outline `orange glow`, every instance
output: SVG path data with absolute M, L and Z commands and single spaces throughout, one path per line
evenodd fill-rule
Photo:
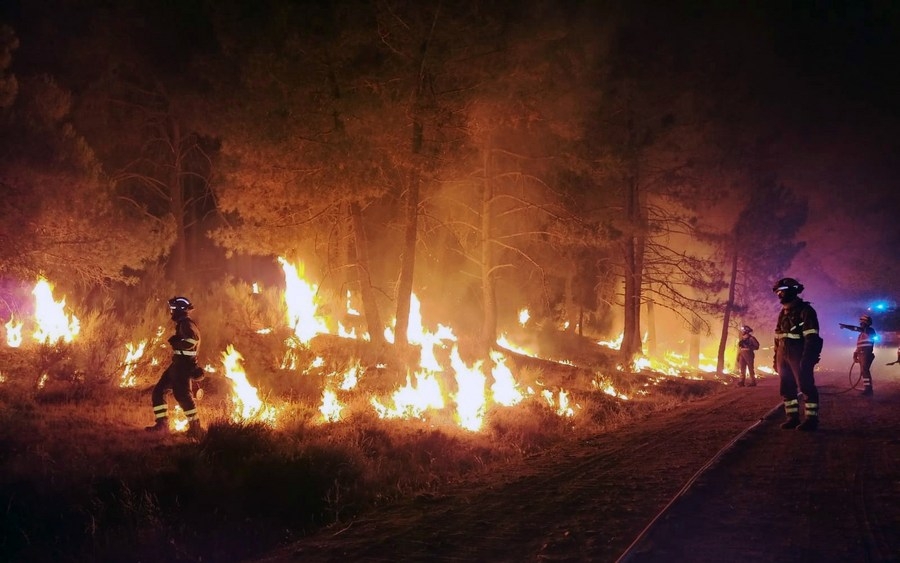
M 58 302 L 53 299 L 53 286 L 41 277 L 32 292 L 35 297 L 35 320 L 37 324 L 37 329 L 34 334 L 34 339 L 42 343 L 53 343 L 61 340 L 71 343 L 80 330 L 79 320 L 73 315 L 66 315 L 65 310 L 65 298 Z
M 286 283 L 285 300 L 287 307 L 287 322 L 301 343 L 308 344 L 315 335 L 329 332 L 324 320 L 318 314 L 317 286 L 309 283 L 303 278 L 304 268 L 303 262 L 296 266 L 279 256 L 278 261 L 282 266 Z
M 23 323 L 19 322 L 17 324 L 12 316 L 9 321 L 5 324 L 7 345 L 10 347 L 17 348 L 21 346 L 23 340 L 22 335 Z
M 147 342 L 145 339 L 137 345 L 130 343 L 126 344 L 126 357 L 124 361 L 124 366 L 122 375 L 120 379 L 120 387 L 134 387 L 136 383 L 136 377 L 134 373 L 134 369 L 137 362 L 143 355 Z
M 243 356 L 230 345 L 222 355 L 222 360 L 225 371 L 225 376 L 232 382 L 232 398 L 233 408 L 230 419 L 234 422 L 260 421 L 274 426 L 277 416 L 277 411 L 274 407 L 265 405 L 258 395 L 257 389 L 249 383 L 241 363 Z

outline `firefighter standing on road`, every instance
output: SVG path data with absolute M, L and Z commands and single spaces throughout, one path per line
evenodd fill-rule
M 823 342 L 819 334 L 819 324 L 816 311 L 809 302 L 803 301 L 799 296 L 805 287 L 793 278 L 783 278 L 774 285 L 773 290 L 782 305 L 775 330 L 775 350 L 774 367 L 780 378 L 780 391 L 784 404 L 786 419 L 780 428 L 813 431 L 817 429 L 819 421 L 818 413 L 819 396 L 814 377 L 814 367 L 819 361 Z M 805 420 L 800 421 L 800 411 L 798 388 L 804 397 Z
M 200 334 L 196 322 L 189 317 L 189 311 L 193 309 L 192 303 L 185 297 L 173 297 L 168 303 L 175 326 L 175 333 L 167 340 L 173 349 L 173 360 L 163 373 L 152 391 L 152 403 L 155 420 L 154 425 L 146 427 L 146 431 L 167 433 L 169 430 L 166 394 L 170 389 L 189 422 L 188 437 L 196 439 L 202 435 L 198 412 L 191 390 L 192 380 L 202 377 L 203 371 L 197 362 L 197 355 L 200 342 Z
M 747 373 L 749 372 L 749 386 L 752 387 L 756 386 L 755 365 L 755 351 L 759 349 L 759 341 L 752 335 L 753 329 L 747 325 L 741 327 L 741 335 L 738 341 L 738 356 L 737 354 L 738 367 L 741 377 L 740 381 L 738 385 L 744 387 Z
M 853 356 L 854 362 L 859 363 L 861 377 L 864 384 L 863 395 L 872 395 L 873 391 L 871 370 L 870 369 L 875 357 L 873 351 L 877 334 L 872 325 L 872 320 L 869 315 L 865 314 L 859 317 L 859 326 L 839 323 L 841 328 L 855 331 L 860 333 L 857 339 L 856 349 Z

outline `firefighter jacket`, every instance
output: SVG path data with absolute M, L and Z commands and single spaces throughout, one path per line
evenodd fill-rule
M 738 348 L 741 350 L 748 350 L 753 351 L 758 350 L 760 346 L 759 342 L 757 338 L 751 334 L 745 332 L 738 341 Z
M 819 362 L 823 342 L 819 333 L 819 324 L 816 311 L 809 303 L 797 297 L 795 300 L 783 306 L 780 312 L 775 330 L 775 342 L 776 354 L 779 349 L 790 357 L 799 357 L 802 365 L 811 366 Z
M 200 342 L 200 334 L 199 329 L 194 320 L 187 316 L 183 316 L 175 322 L 175 333 L 167 340 L 173 349 L 173 353 L 176 357 L 181 356 L 196 360 Z
M 851 326 L 850 329 L 860 333 L 857 339 L 856 352 L 871 353 L 873 350 L 877 336 L 876 331 L 870 326 L 861 326 L 857 327 Z

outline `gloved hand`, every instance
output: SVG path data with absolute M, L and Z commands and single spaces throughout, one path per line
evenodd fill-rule
M 191 372 L 190 377 L 193 381 L 201 381 L 205 379 L 206 373 L 204 369 L 198 365 L 193 368 Z
M 860 363 L 859 354 L 857 351 L 854 351 L 853 354 L 853 362 L 856 363 Z
M 177 335 L 173 335 L 167 339 L 168 343 L 173 347 L 175 346 L 175 343 L 181 341 L 181 340 Z

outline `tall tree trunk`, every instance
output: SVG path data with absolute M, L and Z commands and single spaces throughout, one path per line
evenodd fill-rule
M 414 275 L 418 226 L 419 180 L 418 173 L 412 172 L 405 203 L 405 235 L 400 260 L 400 271 L 396 294 L 397 303 L 395 333 L 395 344 L 402 349 L 408 345 L 407 333 L 409 324 L 410 306 Z
M 640 191 L 639 154 L 636 126 L 632 115 L 628 122 L 629 132 L 626 151 L 629 162 L 629 168 L 625 189 L 625 216 L 630 231 L 626 237 L 624 253 L 625 260 L 624 277 L 624 322 L 622 343 L 620 349 L 621 360 L 626 367 L 633 365 L 635 357 L 642 352 L 640 329 L 640 314 L 642 295 L 642 280 L 645 244 L 645 210 L 643 210 Z
M 625 214 L 629 224 L 633 230 L 626 238 L 624 250 L 625 263 L 624 278 L 624 319 L 623 336 L 620 352 L 622 362 L 627 366 L 631 365 L 636 355 L 641 354 L 640 317 L 641 293 L 643 262 L 643 256 L 645 241 L 641 232 L 643 228 L 641 218 L 637 179 L 636 175 L 629 180 L 626 192 Z
M 436 8 L 429 34 L 421 43 L 414 69 L 416 76 L 416 83 L 411 135 L 412 166 L 411 166 L 405 204 L 405 232 L 396 295 L 396 308 L 395 343 L 400 350 L 408 345 L 407 334 L 415 266 L 418 229 L 418 213 L 421 179 L 421 157 L 424 140 L 424 121 L 422 116 L 425 100 L 427 76 L 426 63 L 431 37 L 438 19 L 440 10 Z
M 374 289 L 371 282 L 368 249 L 368 243 L 364 227 L 361 210 L 358 203 L 353 202 L 349 205 L 353 226 L 356 251 L 356 266 L 360 291 L 370 340 L 374 345 L 384 345 L 384 326 L 381 320 Z
M 734 307 L 738 266 L 738 258 L 737 245 L 735 241 L 732 259 L 730 279 L 728 289 L 728 296 L 724 311 L 724 316 L 722 330 L 717 357 L 717 375 L 720 376 L 724 373 L 725 352 L 729 330 L 731 313 Z
M 481 222 L 481 260 L 482 282 L 483 319 L 480 342 L 480 346 L 483 357 L 488 358 L 490 348 L 496 340 L 497 319 L 495 281 L 494 277 L 493 234 L 493 215 L 492 206 L 494 197 L 493 190 L 491 160 L 492 146 L 488 141 L 484 153 L 484 177 L 482 197 Z

